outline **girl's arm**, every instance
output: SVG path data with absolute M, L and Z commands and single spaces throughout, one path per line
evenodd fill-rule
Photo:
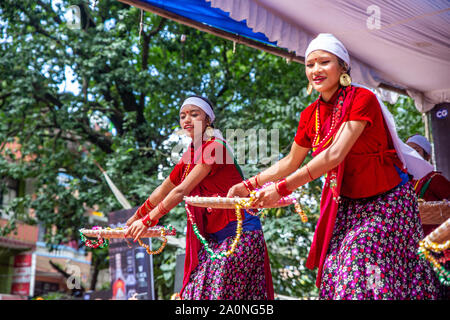
M 341 163 L 345 158 L 355 143 L 362 133 L 366 125 L 367 121 L 348 121 L 343 124 L 337 133 L 330 147 L 325 150 L 315 157 L 307 164 L 293 174 L 286 178 L 286 189 L 293 191 L 299 187 L 321 176 Z M 270 187 L 265 189 L 260 192 L 260 197 L 255 201 L 255 205 L 262 207 L 273 204 L 281 198 L 274 185 Z
M 307 155 L 310 149 L 300 146 L 294 142 L 291 147 L 289 154 L 267 169 L 263 171 L 256 176 L 248 179 L 255 188 L 257 185 L 261 186 L 265 183 L 278 180 L 287 176 L 293 172 L 298 169 L 303 162 Z M 240 183 L 233 186 L 228 192 L 227 197 L 244 196 L 248 194 L 248 192 L 243 183 Z
M 168 212 L 169 211 L 176 206 L 183 200 L 184 196 L 187 196 L 193 189 L 199 183 L 208 175 L 211 170 L 212 166 L 207 164 L 197 164 L 187 176 L 181 184 L 172 189 L 164 199 L 160 202 L 160 206 Z M 157 207 L 149 213 L 150 220 L 159 220 L 165 213 L 160 211 Z
M 343 161 L 355 143 L 362 133 L 366 125 L 367 121 L 348 121 L 343 124 L 337 133 L 335 138 L 330 147 L 325 150 L 315 157 L 305 166 L 303 168 L 286 179 L 286 186 L 288 190 L 294 190 L 312 180 L 316 179 L 337 166 Z
M 161 202 L 167 195 L 170 191 L 176 187 L 171 181 L 169 177 L 167 177 L 162 184 L 157 187 L 140 207 L 136 211 L 132 217 L 125 223 L 129 226 L 135 221 L 143 217 L 147 214 L 153 209 L 152 206 L 155 206 Z
M 196 185 L 202 181 L 207 176 L 211 170 L 212 166 L 207 164 L 197 164 L 187 176 L 181 184 L 173 188 L 162 201 L 160 201 L 157 207 L 153 209 L 150 213 L 141 220 L 141 218 L 133 222 L 126 232 L 124 237 L 133 237 L 136 242 L 140 237 L 147 229 L 148 222 L 151 222 L 150 226 L 156 224 L 159 219 L 182 201 L 184 196 L 188 195 Z M 145 225 L 143 221 L 146 221 Z

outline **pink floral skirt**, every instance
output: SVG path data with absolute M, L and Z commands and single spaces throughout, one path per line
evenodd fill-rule
M 264 264 L 265 250 L 265 246 L 263 234 L 262 230 L 243 232 L 239 242 L 234 253 L 228 257 L 212 261 L 203 247 L 199 252 L 199 263 L 190 276 L 190 280 L 183 292 L 182 299 L 189 300 L 263 300 L 267 299 L 267 295 Z M 234 237 L 230 236 L 221 243 L 210 241 L 209 246 L 216 253 L 230 249 Z
M 389 192 L 372 198 L 355 200 L 346 198 L 342 199 L 337 213 L 336 222 L 323 270 L 322 280 L 319 291 L 320 299 L 351 299 L 355 300 L 370 299 L 439 299 L 442 290 L 436 276 L 428 263 L 418 256 L 417 251 L 419 242 L 423 237 L 423 233 L 417 203 L 417 199 L 411 184 L 409 182 L 404 185 L 397 187 Z

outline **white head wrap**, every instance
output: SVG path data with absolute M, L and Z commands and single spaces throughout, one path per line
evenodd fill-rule
M 211 123 L 215 120 L 215 115 L 212 108 L 209 103 L 202 99 L 197 97 L 188 97 L 183 103 L 180 109 L 180 113 L 182 108 L 186 105 L 194 105 L 200 108 L 209 116 Z
M 209 116 L 211 123 L 213 123 L 215 119 L 215 115 L 211 105 L 204 100 L 200 98 L 196 97 L 190 97 L 185 100 L 180 108 L 180 112 L 185 105 L 194 105 L 200 108 Z M 213 136 L 214 136 L 222 140 L 224 140 L 224 138 L 220 130 L 214 128 L 213 131 Z
M 411 142 L 416 144 L 422 148 L 428 155 L 431 155 L 431 145 L 427 139 L 424 136 L 417 134 L 412 136 L 405 142 L 407 143 Z
M 310 53 L 317 50 L 323 50 L 331 53 L 335 55 L 340 58 L 350 66 L 350 58 L 347 50 L 343 44 L 336 37 L 329 33 L 320 33 L 316 38 L 311 41 L 306 50 L 305 55 L 305 61 Z
M 430 172 L 434 170 L 434 167 L 428 162 L 421 157 L 418 152 L 409 146 L 401 140 L 398 136 L 394 119 L 393 115 L 390 112 L 379 96 L 375 94 L 379 103 L 385 121 L 391 136 L 394 147 L 396 150 L 399 157 L 403 164 L 407 169 L 409 174 L 413 175 L 414 179 L 419 180 Z M 366 89 L 370 90 L 370 89 L 361 85 L 352 83 L 353 86 L 366 88 Z

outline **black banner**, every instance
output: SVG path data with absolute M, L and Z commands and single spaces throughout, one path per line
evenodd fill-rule
M 112 298 L 114 300 L 127 300 L 134 297 L 140 300 L 155 300 L 154 290 L 153 267 L 153 257 L 147 254 L 146 249 L 133 242 L 132 239 L 128 239 L 128 243 L 125 239 L 110 239 L 109 251 Z M 111 228 L 124 227 L 127 221 L 134 213 L 138 207 L 130 209 L 116 211 L 109 213 L 109 225 Z M 149 238 L 141 238 L 143 243 L 151 246 L 151 242 Z

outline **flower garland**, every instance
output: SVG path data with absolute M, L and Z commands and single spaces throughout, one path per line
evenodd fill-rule
M 243 221 L 241 213 L 241 208 L 247 205 L 243 199 L 240 203 L 235 204 L 235 211 L 237 219 L 236 235 L 233 241 L 229 250 L 218 253 L 214 253 L 214 251 L 210 248 L 208 243 L 206 239 L 202 236 L 200 232 L 193 216 L 187 204 L 185 204 L 186 211 L 189 219 L 192 225 L 193 230 L 195 235 L 205 248 L 206 252 L 208 253 L 211 260 L 214 261 L 217 259 L 221 259 L 225 257 L 228 257 L 233 254 L 240 239 L 242 232 L 242 225 Z
M 138 242 L 140 246 L 145 248 L 148 254 L 152 255 L 156 255 L 161 253 L 167 244 L 168 240 L 166 236 L 168 232 L 169 234 L 173 232 L 174 227 L 170 225 L 161 227 L 161 238 L 163 239 L 163 243 L 159 249 L 154 251 L 151 251 L 148 245 L 144 244 L 139 238 Z M 82 242 L 84 242 L 87 247 L 95 249 L 96 248 L 101 248 L 108 247 L 109 243 L 108 239 L 101 238 L 100 232 L 97 236 L 97 240 L 93 240 L 87 239 L 84 235 L 80 229 L 80 237 Z M 124 228 L 120 227 L 113 229 L 109 227 L 106 227 L 105 230 L 124 230 Z M 91 230 L 101 230 L 102 228 L 98 226 L 94 226 Z M 127 239 L 124 240 L 128 242 Z
M 109 243 L 108 239 L 105 239 L 100 236 L 98 233 L 97 240 L 98 241 L 87 239 L 81 231 L 79 231 L 81 241 L 84 242 L 87 247 L 95 249 L 100 247 L 101 248 L 107 247 L 109 244 Z M 97 226 L 95 226 L 91 229 L 94 230 L 98 230 L 102 228 L 98 226 Z
M 450 240 L 448 240 L 442 244 L 438 244 L 431 241 L 426 238 L 419 242 L 419 248 L 418 252 L 420 257 L 428 261 L 432 266 L 434 270 L 438 276 L 439 280 L 442 284 L 446 286 L 450 286 L 450 272 L 443 267 L 435 258 L 430 251 L 437 252 L 441 252 L 446 250 L 450 248 Z
M 283 197 L 279 200 L 278 204 L 283 205 L 294 204 L 295 209 L 296 213 L 300 216 L 302 222 L 305 223 L 309 220 L 301 205 L 294 195 L 290 194 L 290 195 Z M 253 201 L 258 197 L 258 192 L 263 189 L 274 183 L 275 182 L 269 182 L 264 184 L 261 188 L 255 190 L 250 193 L 250 198 L 249 202 L 250 206 Z M 251 209 L 246 211 L 255 216 L 260 215 L 260 212 L 253 213 L 255 212 Z M 262 213 L 261 216 L 263 215 Z
M 142 239 L 138 239 L 138 242 L 141 247 L 145 248 L 147 253 L 150 255 L 157 255 L 161 253 L 163 251 L 167 244 L 168 240 L 166 236 L 166 232 L 165 228 L 161 228 L 161 235 L 160 237 L 162 238 L 163 242 L 159 249 L 158 249 L 154 251 L 150 250 L 150 249 L 149 245 L 144 244 L 141 240 Z

